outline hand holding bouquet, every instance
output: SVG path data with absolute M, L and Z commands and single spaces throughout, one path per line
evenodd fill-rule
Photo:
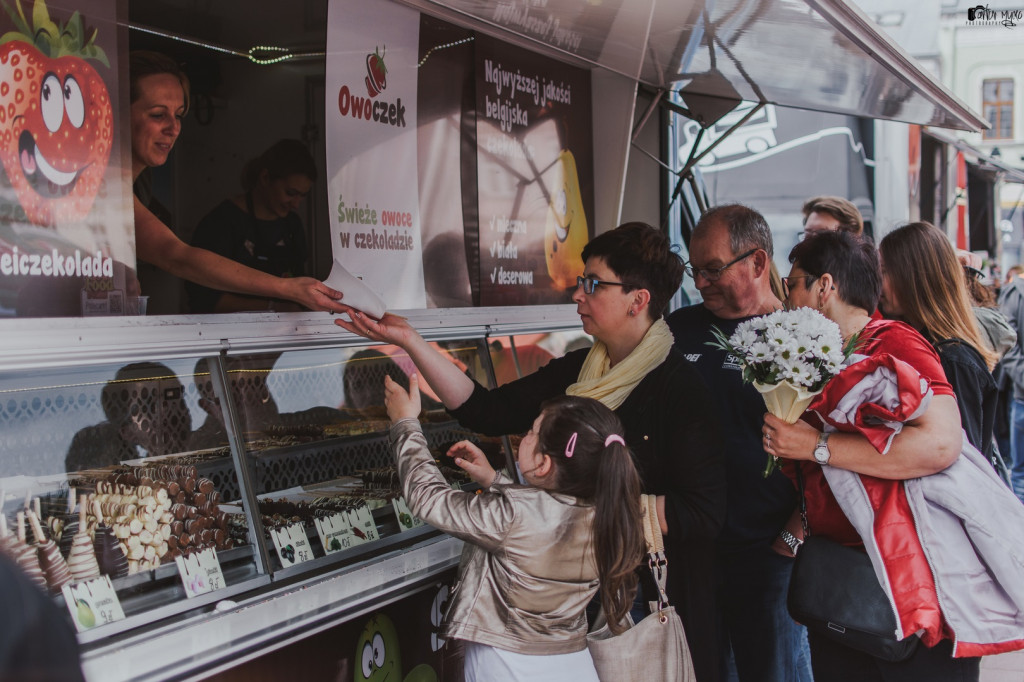
M 728 339 L 718 328 L 711 328 L 716 340 L 708 344 L 731 353 L 741 362 L 744 381 L 751 383 L 762 394 L 769 412 L 790 424 L 796 422 L 813 399 L 841 369 L 856 344 L 856 336 L 844 346 L 838 325 L 813 309 L 804 307 L 792 310 L 782 310 L 744 321 Z M 764 473 L 765 478 L 776 468 L 776 458 L 770 455 Z

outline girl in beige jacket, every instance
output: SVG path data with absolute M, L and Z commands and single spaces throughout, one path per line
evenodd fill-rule
M 611 624 L 623 622 L 636 590 L 636 569 L 645 549 L 641 526 L 639 478 L 621 434 L 623 428 L 614 413 L 596 400 L 566 395 L 547 402 L 519 447 L 518 462 L 527 485 L 518 485 L 492 469 L 481 451 L 467 440 L 456 444 L 447 453 L 485 490 L 480 494 L 452 490 L 438 471 L 416 418 L 420 411 L 417 375 L 411 376 L 409 393 L 389 378 L 385 380 L 385 403 L 392 421 L 391 436 L 404 495 L 414 515 L 467 543 L 442 631 L 446 637 L 465 641 L 465 680 L 594 681 L 598 679 L 586 645 L 586 606 L 601 586 L 601 602 Z

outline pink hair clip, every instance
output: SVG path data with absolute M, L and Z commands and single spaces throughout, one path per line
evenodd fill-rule
M 626 445 L 624 440 L 621 435 L 614 434 L 610 434 L 606 439 L 604 444 L 606 448 L 612 443 L 618 443 L 624 446 Z
M 573 456 L 578 434 L 577 432 L 574 432 L 570 438 L 567 444 L 565 451 L 565 457 L 570 458 Z

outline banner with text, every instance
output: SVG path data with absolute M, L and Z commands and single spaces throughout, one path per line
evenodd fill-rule
M 135 261 L 127 131 L 127 70 L 122 61 L 128 46 L 118 25 L 128 20 L 117 13 L 127 6 L 114 0 L 9 0 L 0 16 L 0 84 L 0 316 L 37 317 L 126 314 L 126 292 Z
M 387 2 L 367 3 L 356 0 L 330 0 L 327 71 L 327 158 L 335 259 L 380 295 L 389 308 L 532 305 L 569 302 L 575 279 L 584 271 L 580 253 L 592 234 L 593 155 L 590 72 Z
M 336 261 L 380 296 L 389 308 L 425 308 L 417 175 L 417 57 L 420 17 L 417 11 L 393 3 L 358 0 L 331 0 L 329 7 L 326 84 L 326 133 L 329 207 L 332 227 L 332 248 Z
M 593 233 L 587 217 L 593 204 L 591 102 L 589 73 L 485 36 L 476 36 L 476 110 L 480 301 L 481 305 L 518 305 L 568 302 L 577 276 L 584 272 L 581 251 Z

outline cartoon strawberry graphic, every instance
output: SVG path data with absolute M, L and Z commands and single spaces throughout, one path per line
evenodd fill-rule
M 16 10 L 1 2 L 17 29 L 0 36 L 0 162 L 29 220 L 37 225 L 53 227 L 57 223 L 80 220 L 88 214 L 100 189 L 109 159 L 113 138 L 113 109 L 107 88 L 98 73 L 86 59 L 97 61 L 110 68 L 104 51 L 95 44 L 97 32 L 94 28 L 88 38 L 81 15 L 75 11 L 66 24 L 54 23 L 43 0 L 34 0 L 30 24 L 23 10 L 20 0 L 16 0 Z
M 380 53 L 379 48 L 375 48 L 375 53 L 367 55 L 366 62 L 368 75 L 365 81 L 368 93 L 371 98 L 376 96 L 386 88 L 386 77 L 387 69 L 384 63 L 383 54 Z

